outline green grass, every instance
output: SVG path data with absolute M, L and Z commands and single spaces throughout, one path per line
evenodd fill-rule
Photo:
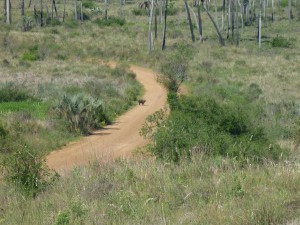
M 0 114 L 5 113 L 20 112 L 24 112 L 22 111 L 33 113 L 31 114 L 35 116 L 39 119 L 46 119 L 49 109 L 49 103 L 39 102 L 32 102 L 24 101 L 22 102 L 6 102 L 0 103 Z
M 91 224 L 99 222 L 106 224 L 159 224 L 163 223 L 172 224 L 243 224 L 248 225 L 253 224 L 284 224 L 289 221 L 299 219 L 299 175 L 297 171 L 297 166 L 289 165 L 268 163 L 258 166 L 249 165 L 243 168 L 239 167 L 238 161 L 222 158 L 208 158 L 200 154 L 193 156 L 192 161 L 183 161 L 181 165 L 163 164 L 158 161 L 146 160 L 135 162 L 128 162 L 120 161 L 112 165 L 106 165 L 96 164 L 84 170 L 75 170 L 71 176 L 61 179 L 49 189 L 34 199 L 23 200 L 19 194 L 15 192 L 8 186 L 1 186 L 0 196 L 1 202 L 5 205 L 4 224 L 14 224 L 18 223 L 29 224 L 57 224 L 62 220 L 70 222 L 65 224 Z

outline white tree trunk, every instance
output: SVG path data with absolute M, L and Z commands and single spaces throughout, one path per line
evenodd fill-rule
M 217 4 L 217 0 L 214 1 L 215 5 L 215 20 L 218 27 L 219 27 L 218 21 L 218 17 Z
M 196 15 L 193 9 L 193 8 L 190 7 L 188 3 L 188 6 L 193 15 L 196 25 L 196 26 L 199 31 L 200 27 L 199 29 L 199 23 Z M 200 34 L 199 35 L 199 40 L 203 39 L 202 38 Z
M 159 14 L 160 25 L 161 24 L 163 23 L 163 15 L 162 11 L 163 5 L 163 0 L 160 0 Z
M 11 15 L 10 6 L 10 0 L 6 0 L 6 23 L 9 24 L 11 23 L 11 19 L 10 21 L 11 16 L 10 13 Z
M 261 48 L 261 18 L 262 4 L 262 0 L 259 0 L 259 4 L 258 17 L 258 47 Z
M 272 0 L 272 13 L 271 18 L 272 16 L 272 22 L 274 22 L 274 0 Z
M 77 20 L 78 17 L 77 16 L 77 0 L 74 0 L 74 18 L 76 22 Z
M 154 4 L 154 0 L 151 0 L 150 16 L 149 17 L 149 25 L 148 34 L 149 32 L 148 39 L 148 53 L 150 53 L 153 49 L 153 44 L 152 29 L 151 30 L 152 26 L 152 22 L 153 12 Z

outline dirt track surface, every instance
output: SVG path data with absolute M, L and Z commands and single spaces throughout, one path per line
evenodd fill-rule
M 135 149 L 146 145 L 148 142 L 139 135 L 139 131 L 146 119 L 148 115 L 152 114 L 158 110 L 164 107 L 166 103 L 167 93 L 163 86 L 158 83 L 154 72 L 148 69 L 136 66 L 131 66 L 130 68 L 136 75 L 136 79 L 144 86 L 145 92 L 144 99 L 146 99 L 146 103 L 142 106 L 137 105 L 125 114 L 121 116 L 111 125 L 107 126 L 103 129 L 96 131 L 90 136 L 84 137 L 77 142 L 71 143 L 59 150 L 50 153 L 47 157 L 48 166 L 62 175 L 66 174 L 73 170 L 76 167 L 85 165 L 92 161 L 99 160 L 103 160 L 107 161 L 119 157 L 130 157 Z

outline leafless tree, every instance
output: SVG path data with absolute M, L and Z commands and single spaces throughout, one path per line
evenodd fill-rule
M 224 38 L 223 38 L 221 33 L 216 23 L 210 13 L 207 9 L 205 5 L 204 4 L 204 8 L 206 12 L 213 24 L 217 32 L 219 39 L 219 43 L 220 41 L 221 46 L 225 46 L 225 43 Z
M 258 47 L 261 48 L 261 18 L 262 4 L 262 0 L 259 0 L 259 4 L 258 17 Z
M 187 14 L 187 16 L 189 24 L 191 35 L 192 41 L 195 42 L 195 38 L 194 34 L 192 21 L 191 19 L 189 7 L 187 1 L 188 0 L 184 0 L 186 10 Z
M 232 39 L 232 43 L 234 43 L 234 37 L 235 21 L 235 14 L 234 12 L 235 8 L 235 4 L 234 0 L 231 0 L 231 6 L 230 8 L 232 9 L 231 18 L 231 23 Z
M 222 0 L 222 28 L 220 29 L 224 30 L 224 26 L 225 14 L 226 0 Z
M 166 46 L 166 35 L 167 23 L 168 7 L 168 0 L 166 0 L 165 3 L 165 9 L 164 22 L 163 37 L 162 50 L 164 50 Z
M 74 0 L 74 18 L 76 22 L 78 18 L 77 13 L 77 0 Z
M 293 17 L 292 10 L 292 0 L 289 0 L 288 5 L 288 11 L 289 15 L 288 19 L 289 17 L 289 21 L 290 23 Z
M 153 12 L 154 4 L 154 0 L 151 0 L 150 12 L 149 19 L 148 37 L 148 53 L 149 53 L 153 50 L 153 46 L 152 42 L 153 44 L 152 29 L 152 22 Z
M 52 0 L 52 7 L 54 10 L 56 14 L 56 18 L 58 18 L 58 13 L 56 5 L 56 1 L 54 0 Z
M 44 25 L 43 22 L 43 0 L 40 0 L 40 26 L 42 27 Z
M 155 30 L 154 33 L 154 38 L 157 39 L 157 16 L 158 18 L 156 7 L 157 9 L 157 4 L 156 5 L 154 12 L 155 16 L 154 17 L 154 27 L 155 25 L 154 30 Z M 156 4 L 157 2 L 156 0 Z
M 272 0 L 272 15 L 271 13 L 272 22 L 274 22 L 274 0 Z
M 63 22 L 65 22 L 66 12 L 66 0 L 64 0 L 64 4 L 63 15 Z
M 198 19 L 199 31 L 200 39 L 201 43 L 203 40 L 202 36 L 203 37 L 202 22 L 201 14 L 200 5 L 201 7 L 200 2 L 200 0 L 198 0 L 197 3 L 197 9 Z
M 238 12 L 239 12 L 238 8 L 238 4 L 236 4 L 236 13 L 235 11 L 236 15 L 236 45 L 239 46 L 240 39 L 239 28 L 239 19 Z
M 25 15 L 25 11 L 24 6 L 25 8 L 24 0 L 21 0 L 21 15 L 24 16 Z
M 5 15 L 6 13 L 6 23 L 10 25 L 11 23 L 11 4 L 10 0 L 5 0 L 6 4 L 5 7 L 6 5 Z
M 227 40 L 229 38 L 229 34 L 230 24 L 230 2 L 229 1 L 231 0 L 227 0 L 227 27 L 226 32 Z

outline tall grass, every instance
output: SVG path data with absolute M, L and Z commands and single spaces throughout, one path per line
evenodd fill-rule
M 290 165 L 268 163 L 264 165 L 257 166 L 251 165 L 241 168 L 238 162 L 233 159 L 223 158 L 211 158 L 197 153 L 191 160 L 183 161 L 180 165 L 168 164 L 162 164 L 158 161 L 146 160 L 135 162 L 120 161 L 112 165 L 94 164 L 90 167 L 83 170 L 75 170 L 71 176 L 60 180 L 51 188 L 33 200 L 24 200 L 8 186 L 1 186 L 0 201 L 5 205 L 4 212 L 4 224 L 58 224 L 61 220 L 68 224 L 80 223 L 87 224 L 100 223 L 109 224 L 224 224 L 282 224 L 297 219 L 299 214 L 299 183 L 298 164 Z

